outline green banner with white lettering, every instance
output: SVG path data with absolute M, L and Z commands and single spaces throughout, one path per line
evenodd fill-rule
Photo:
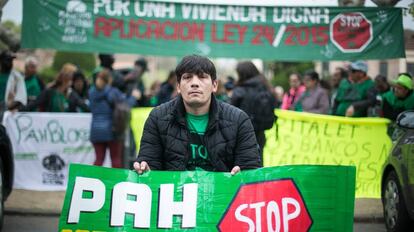
M 268 60 L 289 60 L 293 61 L 324 60 L 384 59 L 405 57 L 402 21 L 402 10 L 398 8 L 357 7 L 276 7 L 192 4 L 155 1 L 93 0 L 64 0 L 60 1 L 44 0 L 23 1 L 23 16 L 22 47 L 27 48 L 50 48 L 70 51 L 116 53 L 136 53 L 145 55 L 182 56 L 190 54 L 198 54 L 212 57 L 257 58 Z
M 287 231 L 303 232 L 308 231 L 352 231 L 353 225 L 355 182 L 355 166 L 284 166 L 242 171 L 233 176 L 228 173 L 197 171 L 180 172 L 176 171 L 152 171 L 139 175 L 133 171 L 75 164 L 72 164 L 64 204 L 60 218 L 59 232 L 92 231 L 136 231 L 149 230 L 154 231 L 163 230 L 180 231 L 184 230 L 195 231 Z

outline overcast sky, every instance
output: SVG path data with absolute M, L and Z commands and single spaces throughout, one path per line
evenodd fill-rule
M 258 0 L 253 2 L 250 0 L 221 0 L 218 2 L 225 2 L 229 4 L 241 4 L 248 5 L 255 3 L 262 5 L 281 5 L 304 6 L 337 6 L 338 2 L 337 0 L 274 0 Z M 22 0 L 9 0 L 7 4 L 3 10 L 3 16 L 2 20 L 12 20 L 20 24 L 22 20 Z M 405 28 L 409 29 L 414 30 L 414 22 L 413 17 L 409 16 L 405 16 L 403 22 Z M 196 2 L 209 3 L 217 3 L 219 0 L 171 0 L 174 1 Z M 397 5 L 397 7 L 403 7 L 407 8 L 408 6 L 414 0 L 401 0 Z M 377 6 L 369 0 L 366 0 L 365 6 Z

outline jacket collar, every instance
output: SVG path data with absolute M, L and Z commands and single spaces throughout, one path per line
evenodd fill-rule
M 181 95 L 178 95 L 176 101 L 176 106 L 174 112 L 173 110 L 173 115 L 177 122 L 182 125 L 186 127 L 187 125 L 185 116 L 186 112 L 182 97 Z M 218 103 L 216 99 L 214 94 L 212 94 L 209 112 L 209 120 L 208 124 L 207 129 L 208 130 L 212 129 L 215 126 L 219 119 L 219 116 Z

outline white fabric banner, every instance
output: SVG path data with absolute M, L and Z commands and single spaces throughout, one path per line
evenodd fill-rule
M 95 156 L 93 147 L 89 140 L 91 117 L 91 113 L 14 113 L 6 112 L 4 116 L 3 121 L 9 135 L 13 147 L 15 166 L 15 175 L 14 188 L 31 190 L 46 191 L 65 191 L 67 183 L 68 168 L 70 163 L 94 164 Z

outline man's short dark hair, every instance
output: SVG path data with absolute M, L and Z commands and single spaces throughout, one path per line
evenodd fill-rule
M 314 70 L 307 70 L 304 74 L 304 76 L 308 76 L 312 79 L 310 80 L 320 81 L 319 74 Z
M 101 66 L 103 66 L 103 67 L 111 69 L 113 64 L 115 60 L 114 55 L 110 54 L 102 54 L 102 53 L 98 55 L 98 57 L 100 61 Z
M 199 76 L 205 73 L 210 75 L 212 80 L 216 80 L 217 79 L 216 70 L 214 65 L 212 61 L 205 57 L 197 55 L 188 55 L 190 56 L 185 56 L 177 66 L 175 70 L 175 71 L 177 78 L 177 82 L 179 83 L 183 74 L 186 73 L 191 73 L 199 75 Z

